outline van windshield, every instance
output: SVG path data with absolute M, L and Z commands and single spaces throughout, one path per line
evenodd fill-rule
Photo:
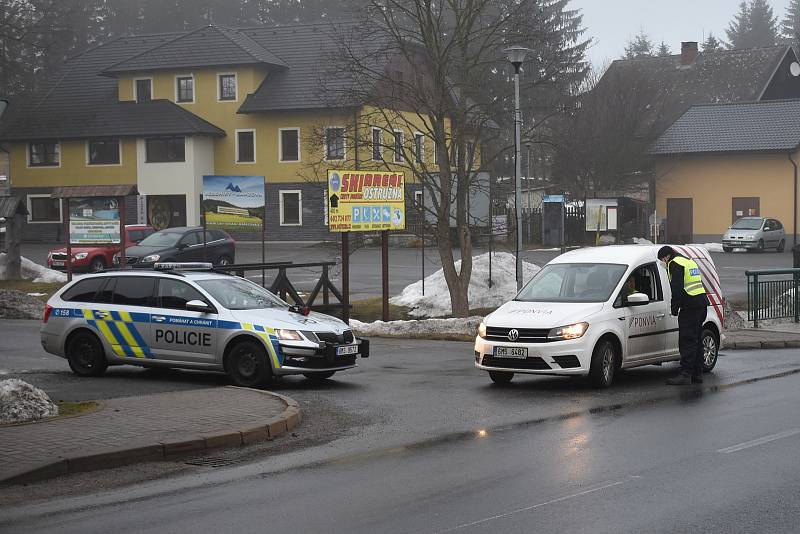
M 763 220 L 759 218 L 743 218 L 736 221 L 731 227 L 733 229 L 740 229 L 755 230 L 760 229 L 762 224 Z
M 629 266 L 621 264 L 602 264 L 576 263 L 574 264 L 550 264 L 541 269 L 521 291 L 514 300 L 529 302 L 606 302 Z

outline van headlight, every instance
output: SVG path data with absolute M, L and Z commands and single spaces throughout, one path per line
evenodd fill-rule
M 548 335 L 548 340 L 565 340 L 576 339 L 582 337 L 588 328 L 588 323 L 582 322 L 551 329 Z
M 478 327 L 478 330 L 477 335 L 482 338 L 486 338 L 487 333 L 487 329 L 485 323 L 481 322 Z
M 279 340 L 287 340 L 300 341 L 303 339 L 297 330 L 293 330 L 283 329 L 279 329 L 275 332 Z

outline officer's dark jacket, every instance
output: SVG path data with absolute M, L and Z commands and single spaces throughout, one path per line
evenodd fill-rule
M 710 304 L 706 293 L 691 296 L 686 293 L 684 289 L 684 267 L 673 261 L 669 263 L 671 293 L 672 291 L 671 310 L 673 315 L 677 315 L 680 308 L 699 308 L 706 307 Z M 676 253 L 675 256 L 686 257 Z

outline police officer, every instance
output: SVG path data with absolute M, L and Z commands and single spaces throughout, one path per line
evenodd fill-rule
M 667 385 L 684 385 L 703 382 L 703 367 L 704 351 L 701 341 L 702 327 L 705 321 L 709 302 L 696 262 L 679 254 L 669 246 L 663 246 L 658 253 L 658 259 L 666 263 L 672 292 L 671 309 L 672 316 L 678 316 L 680 361 L 681 373 L 667 380 Z

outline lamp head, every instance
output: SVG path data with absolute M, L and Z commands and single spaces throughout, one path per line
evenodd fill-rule
M 531 50 L 525 47 L 517 46 L 513 46 L 504 50 L 507 54 L 508 61 L 514 66 L 516 72 L 518 72 L 524 60 L 527 53 Z

